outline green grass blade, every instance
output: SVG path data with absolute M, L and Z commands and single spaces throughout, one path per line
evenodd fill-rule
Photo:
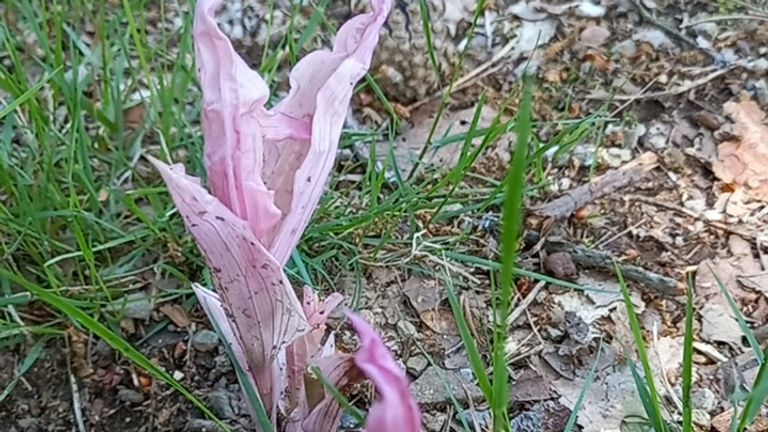
M 596 374 L 597 368 L 602 352 L 603 341 L 601 337 L 598 348 L 597 355 L 583 386 L 566 425 L 563 432 L 572 432 L 577 422 L 579 412 L 583 403 L 585 397 L 590 387 L 594 380 Z
M 473 373 L 478 382 L 478 384 L 488 402 L 492 400 L 493 396 L 491 384 L 483 361 L 474 338 L 470 330 L 462 309 L 457 298 L 453 284 L 449 274 L 445 278 L 447 295 L 454 317 L 459 332 Z
M 30 292 L 41 300 L 68 316 L 72 320 L 78 323 L 108 343 L 111 347 L 119 352 L 138 366 L 144 369 L 156 378 L 164 382 L 174 389 L 188 400 L 213 421 L 223 430 L 229 432 L 230 428 L 220 420 L 195 396 L 163 369 L 151 361 L 122 338 L 114 333 L 102 324 L 78 308 L 70 304 L 66 299 L 4 269 L 0 268 L 0 276 L 7 278 Z
M 39 90 L 56 74 L 61 70 L 63 66 L 59 66 L 51 72 L 47 74 L 37 83 L 11 102 L 0 111 L 0 121 L 28 100 L 36 95 Z
M 18 373 L 10 381 L 0 395 L 0 402 L 2 402 L 13 390 L 21 378 L 34 364 L 40 356 L 43 350 L 43 347 L 46 339 L 44 338 L 38 341 L 29 351 L 20 365 Z
M 709 269 L 712 273 L 723 295 L 726 299 L 731 310 L 748 342 L 756 357 L 761 364 L 765 363 L 765 358 L 760 345 L 753 332 L 748 325 L 742 313 L 727 288 L 710 265 Z
M 683 432 L 694 432 L 693 415 L 693 408 L 691 400 L 691 396 L 693 381 L 693 359 L 694 305 L 694 285 L 693 274 L 689 273 L 687 277 L 686 303 L 685 327 L 683 353 L 682 387 L 683 421 Z
M 348 399 L 323 375 L 319 367 L 313 366 L 308 369 L 312 372 L 313 377 L 317 379 L 322 385 L 325 391 L 326 391 L 351 415 L 361 424 L 364 424 L 366 416 L 362 411 L 350 403 Z
M 663 419 L 661 419 L 659 414 L 656 410 L 652 395 L 649 390 L 647 382 L 642 377 L 637 369 L 635 362 L 629 360 L 628 365 L 630 368 L 636 388 L 645 412 L 651 422 L 651 425 L 656 432 L 663 431 Z
M 762 407 L 768 396 L 768 375 L 766 362 L 763 362 L 760 367 L 753 387 L 749 395 L 746 403 L 740 417 L 737 430 L 741 432 L 745 431 L 748 426 L 750 426 L 760 412 Z M 768 355 L 768 347 L 764 354 Z
M 648 398 L 647 405 L 644 399 L 644 406 L 649 417 L 656 432 L 663 432 L 666 430 L 661 408 L 658 392 L 654 383 L 652 370 L 643 335 L 627 285 L 619 268 L 618 263 L 614 262 L 615 271 L 619 280 L 621 291 L 627 311 L 628 316 L 639 359 L 643 367 L 643 371 L 646 377 L 644 385 L 642 379 L 637 372 L 635 367 L 632 366 L 633 374 L 641 399 Z
M 495 431 L 509 430 L 507 410 L 509 396 L 508 373 L 506 361 L 506 341 L 509 323 L 507 321 L 510 314 L 514 292 L 514 270 L 516 266 L 518 243 L 522 225 L 523 204 L 527 169 L 529 140 L 532 128 L 532 117 L 533 85 L 532 78 L 524 78 L 522 97 L 516 121 L 517 135 L 515 150 L 509 173 L 506 180 L 505 200 L 503 205 L 501 243 L 501 284 L 497 293 L 499 309 L 495 311 L 492 372 L 493 396 L 491 407 Z

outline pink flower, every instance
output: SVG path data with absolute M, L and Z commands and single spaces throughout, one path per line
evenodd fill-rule
M 166 183 L 179 212 L 211 270 L 216 293 L 197 284 L 192 287 L 210 319 L 214 320 L 274 421 L 278 407 L 287 410 L 289 431 L 322 432 L 334 429 L 342 412 L 336 401 L 317 389 L 317 382 L 307 380 L 308 365 L 316 365 L 333 384 L 343 387 L 366 374 L 378 387 L 380 399 L 372 408 L 368 427 L 371 432 L 390 430 L 382 409 L 393 410 L 410 425 L 403 432 L 418 431 L 419 412 L 407 393 L 407 381 L 371 328 L 357 317 L 350 317 L 363 342 L 355 358 L 334 352 L 332 334 L 322 347 L 327 315 L 343 301 L 337 293 L 321 302 L 310 288 L 304 289 L 304 305 L 300 303 L 282 269 L 295 248 L 316 207 L 333 164 L 343 123 L 355 85 L 367 72 L 380 31 L 389 12 L 392 0 L 372 0 L 372 13 L 354 17 L 339 29 L 332 51 L 316 51 L 307 55 L 290 71 L 290 94 L 268 110 L 269 90 L 264 80 L 244 63 L 215 22 L 215 12 L 222 0 L 197 0 L 194 25 L 195 54 L 203 96 L 204 155 L 211 193 L 179 165 L 170 166 L 150 157 Z

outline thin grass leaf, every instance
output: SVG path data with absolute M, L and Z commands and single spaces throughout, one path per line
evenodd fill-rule
M 656 432 L 663 432 L 666 430 L 661 408 L 658 392 L 654 383 L 653 374 L 642 331 L 629 292 L 628 288 L 617 262 L 614 262 L 615 271 L 617 275 L 628 316 L 639 359 L 640 359 L 646 379 L 644 385 L 642 379 L 637 372 L 635 366 L 630 363 L 637 387 L 638 392 L 643 402 L 646 413 L 649 417 Z
M 693 405 L 691 401 L 691 396 L 693 381 L 693 334 L 694 330 L 693 326 L 694 318 L 694 285 L 693 274 L 689 273 L 687 278 L 686 301 L 685 329 L 683 351 L 682 389 L 683 419 L 683 432 L 694 432 L 693 415 Z
M 748 325 L 742 313 L 727 288 L 723 283 L 712 267 L 708 266 L 709 270 L 713 275 L 724 297 L 725 297 L 732 312 L 737 321 L 742 332 L 745 336 L 758 361 L 762 364 L 766 361 L 760 345 L 753 332 Z
M 659 414 L 656 410 L 653 396 L 649 390 L 647 382 L 642 377 L 637 369 L 635 362 L 629 360 L 628 365 L 630 368 L 636 388 L 645 412 L 649 419 L 654 430 L 658 432 L 664 431 L 664 423 Z
M 755 419 L 760 412 L 764 402 L 768 399 L 768 372 L 766 371 L 768 362 L 763 362 L 760 367 L 753 387 L 749 394 L 748 398 L 740 417 L 737 430 L 743 432 Z M 764 355 L 768 355 L 768 348 L 766 348 Z
M 323 375 L 319 367 L 315 366 L 311 366 L 309 369 L 313 375 L 322 385 L 325 391 L 329 393 L 333 399 L 337 401 L 344 409 L 348 413 L 360 424 L 364 424 L 366 417 L 365 413 L 350 403 L 348 399 Z
M 572 432 L 577 422 L 579 412 L 583 403 L 585 397 L 595 377 L 598 364 L 602 353 L 603 341 L 601 337 L 595 360 L 591 368 L 589 373 L 585 379 L 585 382 L 564 429 L 564 432 Z
M 426 0 L 419 0 L 419 7 L 426 44 L 427 52 L 435 74 L 439 80 L 442 76 L 435 52 L 433 41 L 433 35 L 431 23 L 431 18 L 429 12 L 429 8 Z
M 70 304 L 68 300 L 41 287 L 5 269 L 0 268 L 0 276 L 4 277 L 19 285 L 30 292 L 44 302 L 58 310 L 102 339 L 135 364 L 145 370 L 156 378 L 164 382 L 174 389 L 188 400 L 215 423 L 218 427 L 227 432 L 232 430 L 220 420 L 208 409 L 204 403 L 195 396 L 163 369 L 151 361 L 122 338 L 114 333 L 102 324 L 78 308 Z
M 493 415 L 494 430 L 507 430 L 509 421 L 507 413 L 509 396 L 508 373 L 506 358 L 506 342 L 509 326 L 508 319 L 510 314 L 514 292 L 514 270 L 516 266 L 518 243 L 521 230 L 529 143 L 532 127 L 533 80 L 529 77 L 524 78 L 522 96 L 517 116 L 517 135 L 515 151 L 509 173 L 506 180 L 506 187 L 502 218 L 501 249 L 501 284 L 497 293 L 494 289 L 494 297 L 498 297 L 498 310 L 494 309 L 495 313 L 492 369 L 493 397 L 490 402 Z
M 446 282 L 446 290 L 451 309 L 465 349 L 473 373 L 478 382 L 478 384 L 488 402 L 492 401 L 493 396 L 491 384 L 489 380 L 485 365 L 483 361 L 474 338 L 470 330 L 462 309 L 457 298 L 453 284 L 449 274 L 444 279 Z
M 24 374 L 31 368 L 41 355 L 46 338 L 43 338 L 33 345 L 25 357 L 20 366 L 18 372 L 7 385 L 0 395 L 0 402 L 2 402 L 13 390 Z
M 63 66 L 59 66 L 51 72 L 47 74 L 37 83 L 0 110 L 0 121 L 28 100 L 35 96 L 49 80 L 63 68 Z

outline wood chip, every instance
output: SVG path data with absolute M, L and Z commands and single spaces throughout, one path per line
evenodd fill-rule
M 185 328 L 189 326 L 191 322 L 186 311 L 180 305 L 174 304 L 166 304 L 159 308 L 161 312 L 174 323 L 177 327 L 181 328 Z

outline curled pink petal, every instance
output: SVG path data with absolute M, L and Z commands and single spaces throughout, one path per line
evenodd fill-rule
M 204 100 L 203 125 L 205 140 L 205 161 L 212 192 L 239 217 L 247 221 L 251 229 L 281 265 L 285 264 L 312 216 L 333 165 L 341 131 L 355 85 L 367 71 L 382 27 L 391 7 L 391 0 L 372 0 L 373 13 L 354 17 L 340 28 L 332 51 L 316 51 L 307 55 L 295 66 L 290 76 L 290 94 L 271 111 L 264 108 L 269 96 L 269 90 L 262 78 L 237 55 L 230 42 L 216 24 L 215 12 L 222 0 L 198 0 L 194 30 L 196 58 Z
M 343 124 L 356 83 L 364 76 L 368 69 L 383 26 L 391 8 L 391 0 L 371 0 L 372 13 L 356 16 L 349 20 L 339 29 L 332 52 L 316 51 L 304 57 L 293 69 L 290 76 L 291 90 L 288 96 L 275 107 L 275 111 L 297 118 L 307 119 L 311 117 L 312 133 L 310 147 L 303 149 L 306 159 L 299 166 L 300 160 L 284 157 L 283 143 L 265 142 L 265 154 L 280 162 L 271 165 L 272 170 L 264 172 L 264 181 L 276 194 L 276 204 L 281 208 L 290 203 L 283 225 L 276 233 L 272 248 L 278 260 L 287 258 L 307 225 L 322 194 L 325 182 L 333 166 Z M 275 182 L 273 177 L 280 176 L 284 169 L 295 173 L 293 183 L 296 187 L 285 188 L 286 184 Z
M 286 432 L 325 432 L 337 430 L 343 411 L 341 406 L 332 395 L 326 393 L 322 383 L 317 379 L 308 376 L 302 400 L 302 404 L 290 419 L 286 428 Z M 314 364 L 319 370 L 325 380 L 335 388 L 341 391 L 346 390 L 349 386 L 362 380 L 362 376 L 351 356 L 339 353 L 318 359 Z
M 299 396 L 304 385 L 304 376 L 311 361 L 320 357 L 322 339 L 325 333 L 328 315 L 343 301 L 343 296 L 337 293 L 333 293 L 322 302 L 318 304 L 318 295 L 310 288 L 305 286 L 303 294 L 303 310 L 311 329 L 288 346 L 286 350 L 288 390 L 289 408 L 295 408 L 299 403 Z
M 255 237 L 246 223 L 181 171 L 150 157 L 152 162 L 161 174 L 183 219 L 188 230 L 194 238 L 212 273 L 214 284 L 221 299 L 223 308 L 232 325 L 232 334 L 240 336 L 245 359 L 244 370 L 253 376 L 265 405 L 274 415 L 279 389 L 277 378 L 277 356 L 286 346 L 309 329 L 300 304 L 280 266 Z
M 419 432 L 421 423 L 419 409 L 409 391 L 407 378 L 383 343 L 380 337 L 370 325 L 356 315 L 349 313 L 348 318 L 360 338 L 360 348 L 354 357 L 355 363 L 365 376 L 373 382 L 377 390 L 378 397 L 369 410 L 366 426 L 366 432 Z

